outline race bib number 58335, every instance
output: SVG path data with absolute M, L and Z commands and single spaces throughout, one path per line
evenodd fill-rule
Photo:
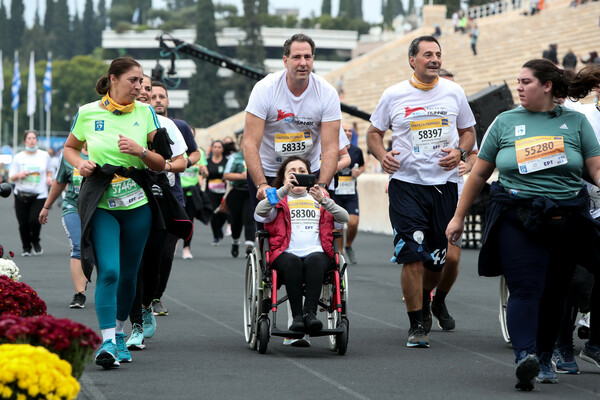
M 312 140 L 312 136 L 310 131 L 302 131 L 304 132 L 292 133 L 279 133 L 274 135 L 275 152 L 278 157 L 285 158 L 295 155 L 301 155 L 308 154 L 312 148 L 313 145 Z

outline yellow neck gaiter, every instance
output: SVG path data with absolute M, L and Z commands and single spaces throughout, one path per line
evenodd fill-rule
M 115 102 L 109 95 L 107 92 L 106 95 L 102 97 L 102 104 L 111 112 L 116 115 L 121 115 L 126 113 L 130 113 L 134 110 L 135 106 L 135 102 L 125 105 L 121 105 Z
M 439 80 L 439 77 L 436 77 L 434 81 L 430 83 L 424 83 L 419 80 L 414 73 L 413 75 L 410 79 L 410 83 L 416 88 L 424 91 L 428 91 L 434 88 L 437 84 Z

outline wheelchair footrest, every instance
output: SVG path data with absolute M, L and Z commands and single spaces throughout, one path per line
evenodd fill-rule
M 299 332 L 287 330 L 281 330 L 277 328 L 271 328 L 271 336 L 277 336 L 295 339 L 303 338 L 305 334 L 309 334 L 310 337 L 317 337 L 322 336 L 335 335 L 344 332 L 343 327 L 339 327 L 334 329 L 323 329 L 319 331 L 309 333 L 307 332 Z

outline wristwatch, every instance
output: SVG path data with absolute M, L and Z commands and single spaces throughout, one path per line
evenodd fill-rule
M 318 186 L 320 186 L 325 189 L 329 188 L 327 187 L 329 186 L 325 183 L 318 183 Z
M 467 152 L 460 147 L 459 147 L 455 149 L 458 149 L 460 151 L 461 155 L 461 161 L 466 162 L 467 156 Z
M 144 159 L 147 155 L 147 150 L 148 149 L 144 148 L 143 147 L 142 154 L 143 155 L 139 156 L 140 159 Z

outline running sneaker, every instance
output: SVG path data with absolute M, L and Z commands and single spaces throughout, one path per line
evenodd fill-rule
M 313 312 L 308 312 L 303 316 L 304 326 L 309 333 L 313 332 L 317 332 L 323 329 L 323 323 L 317 318 L 315 313 Z M 292 326 L 294 325 L 293 323 Z
M 539 369 L 540 369 L 536 380 L 539 383 L 549 383 L 551 384 L 558 383 L 558 378 L 552 367 L 552 354 L 548 352 L 544 352 L 538 357 Z
M 428 336 L 422 323 L 418 323 L 411 327 L 408 332 L 408 336 L 407 347 L 426 348 L 430 348 Z
M 162 304 L 160 300 L 161 299 L 154 299 L 152 302 L 153 315 L 156 316 L 168 316 L 168 310 Z
M 41 255 L 43 254 L 43 250 L 39 242 L 34 244 L 33 245 L 33 249 L 32 254 L 35 255 Z
M 431 300 L 428 298 L 424 298 L 423 301 L 422 312 L 423 322 L 423 326 L 424 328 L 426 333 L 430 333 L 432 325 L 431 304 Z
M 300 332 L 304 331 L 305 325 L 303 319 L 301 315 L 298 315 L 293 318 L 293 323 L 289 326 L 289 330 L 292 331 Z
M 136 323 L 134 323 L 132 327 L 132 332 L 129 338 L 126 343 L 127 348 L 130 350 L 142 350 L 145 348 L 144 339 L 144 332 L 142 326 Z
M 21 254 L 22 257 L 26 257 L 31 256 L 31 250 L 24 250 Z
M 455 329 L 455 321 L 448 311 L 445 302 L 438 306 L 435 301 L 431 303 L 431 311 L 433 315 L 438 321 L 438 325 L 441 329 L 445 331 L 449 331 Z
M 76 308 L 83 309 L 86 299 L 85 293 L 79 292 L 74 295 L 74 296 L 72 301 L 69 306 L 71 308 Z
M 556 373 L 565 374 L 580 374 L 579 368 L 575 360 L 574 355 L 573 346 L 571 345 L 569 346 L 564 346 L 554 349 L 552 357 L 552 364 Z
M 348 258 L 352 265 L 353 264 L 357 264 L 357 261 L 355 253 L 352 247 L 345 247 L 345 252 L 348 257 Z
M 600 369 L 600 346 L 596 345 L 590 345 L 588 340 L 581 351 L 579 357 L 584 360 L 596 365 Z
M 126 342 L 126 335 L 123 333 L 116 333 L 116 340 L 117 356 L 119 363 L 128 363 L 132 361 L 131 355 L 127 347 Z
M 237 243 L 233 243 L 231 249 L 231 253 L 232 257 L 237 258 L 239 254 L 239 244 Z
M 156 328 L 156 322 L 155 318 L 153 314 L 153 307 L 146 308 L 142 306 L 143 333 L 144 338 L 152 338 L 155 332 Z
M 96 354 L 95 359 L 95 364 L 100 366 L 106 369 L 121 366 L 117 358 L 117 348 L 115 344 L 111 339 L 106 339 L 103 343 L 100 349 Z
M 193 259 L 193 256 L 189 248 L 190 247 L 184 247 L 183 250 L 182 255 L 182 259 L 186 260 L 187 259 Z
M 219 246 L 220 244 L 220 239 L 216 238 L 215 237 L 211 243 L 212 246 Z
M 310 347 L 311 345 L 307 335 L 300 339 L 285 338 L 283 342 L 283 345 L 287 346 L 298 347 Z
M 519 360 L 517 363 L 516 374 L 517 382 L 514 388 L 524 391 L 533 391 L 535 379 L 538 375 L 540 371 L 540 366 L 536 357 L 535 354 L 529 354 L 525 351 L 522 351 L 519 355 Z

